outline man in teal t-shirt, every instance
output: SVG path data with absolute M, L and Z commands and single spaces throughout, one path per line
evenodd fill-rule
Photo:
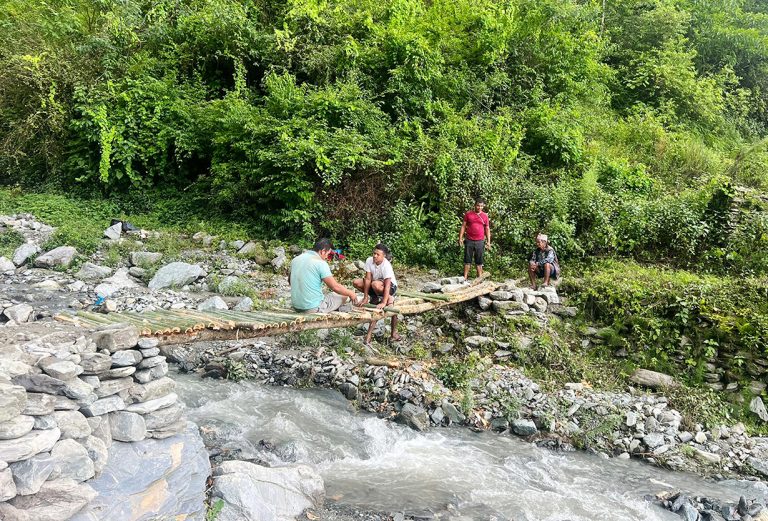
M 358 305 L 356 293 L 340 284 L 334 278 L 326 261 L 333 247 L 329 239 L 324 238 L 318 240 L 314 245 L 312 250 L 308 250 L 295 258 L 291 263 L 289 274 L 289 282 L 291 289 L 291 304 L 296 311 L 310 313 L 327 313 L 337 310 L 350 299 L 354 304 Z M 324 294 L 322 289 L 323 282 L 332 292 Z

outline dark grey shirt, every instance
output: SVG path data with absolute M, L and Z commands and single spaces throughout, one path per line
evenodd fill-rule
M 555 250 L 551 246 L 547 246 L 543 251 L 538 248 L 536 248 L 531 255 L 530 262 L 535 262 L 539 266 L 543 266 L 547 263 L 552 264 L 558 272 L 560 271 L 559 264 Z

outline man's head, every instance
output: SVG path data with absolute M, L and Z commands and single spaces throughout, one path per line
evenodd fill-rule
M 478 198 L 475 202 L 474 207 L 475 212 L 478 213 L 482 212 L 484 208 L 486 203 L 485 202 L 482 198 Z
M 543 234 L 538 234 L 536 237 L 536 243 L 537 247 L 541 250 L 543 250 L 547 247 L 548 243 L 548 236 Z
M 380 265 L 384 259 L 389 259 L 390 255 L 390 251 L 388 247 L 382 243 L 378 243 L 374 248 L 372 257 L 373 261 L 376 265 Z
M 319 255 L 323 260 L 327 260 L 329 253 L 333 250 L 333 246 L 329 238 L 321 238 L 316 241 L 312 249 L 319 254 Z

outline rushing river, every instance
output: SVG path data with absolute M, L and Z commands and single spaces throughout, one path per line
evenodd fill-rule
M 736 502 L 740 494 L 756 498 L 755 488 L 736 482 L 715 483 L 692 475 L 664 471 L 638 461 L 608 460 L 582 453 L 555 453 L 504 434 L 475 433 L 463 428 L 439 429 L 421 433 L 365 413 L 356 412 L 338 392 L 326 390 L 300 390 L 215 380 L 204 380 L 192 375 L 174 375 L 191 420 L 216 428 L 223 438 L 223 445 L 243 449 L 242 457 L 267 458 L 272 466 L 284 464 L 284 458 L 314 466 L 324 478 L 328 497 L 337 497 L 340 503 L 372 510 L 412 513 L 433 512 L 451 513 L 449 519 L 508 519 L 516 521 L 639 520 L 678 520 L 682 518 L 646 501 L 643 496 L 665 490 L 679 490 L 696 495 L 703 495 Z M 268 440 L 278 447 L 270 453 L 259 447 L 260 440 Z

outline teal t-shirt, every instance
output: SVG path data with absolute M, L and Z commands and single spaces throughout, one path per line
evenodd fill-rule
M 332 275 L 328 264 L 314 251 L 308 250 L 292 260 L 290 281 L 291 287 L 291 302 L 294 309 L 301 310 L 309 310 L 319 307 L 324 297 L 322 289 L 322 279 Z

